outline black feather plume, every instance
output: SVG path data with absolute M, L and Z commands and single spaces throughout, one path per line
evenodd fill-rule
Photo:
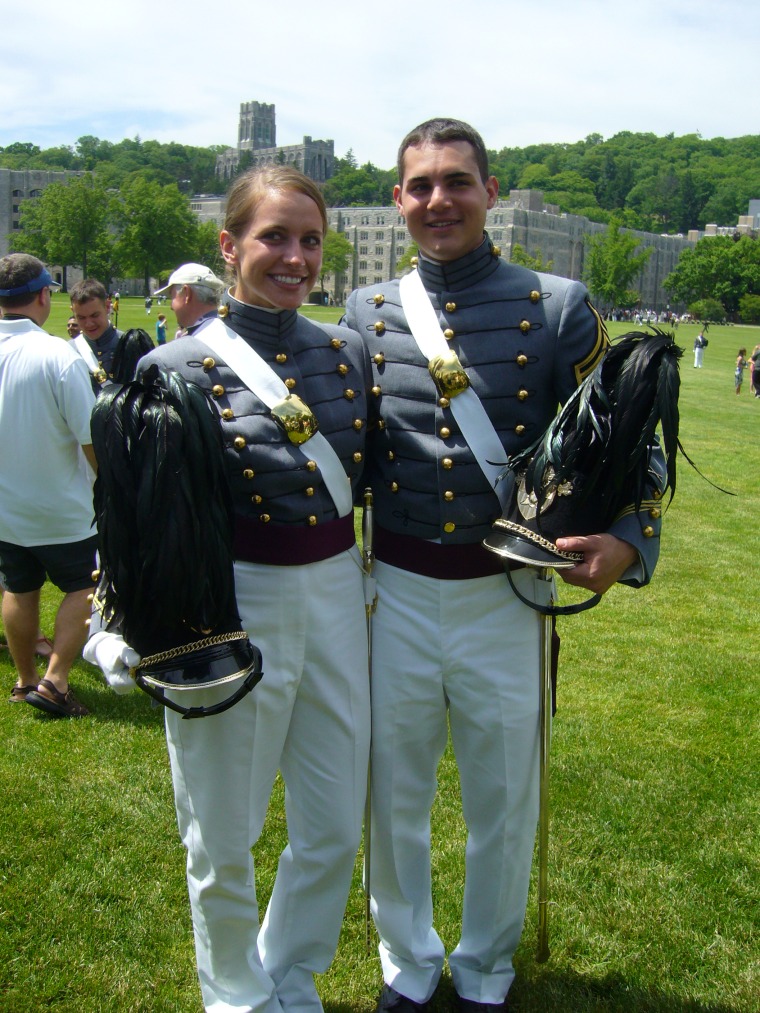
M 128 330 L 120 336 L 112 360 L 112 378 L 114 383 L 128 383 L 135 378 L 137 366 L 140 359 L 155 347 L 149 334 L 144 329 L 136 328 Z
M 223 457 L 222 437 L 216 413 L 201 389 L 185 381 L 179 373 L 152 365 L 137 381 L 105 388 L 97 401 L 92 418 L 93 445 L 99 462 L 94 494 L 101 568 L 101 596 L 111 625 L 119 624 L 126 640 L 144 655 L 212 632 L 221 632 L 236 628 L 238 617 L 235 601 L 232 559 L 233 508 Z

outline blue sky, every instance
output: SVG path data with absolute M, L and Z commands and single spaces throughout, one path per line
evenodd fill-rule
M 128 5 L 38 0 L 25 16 L 4 17 L 0 95 L 0 146 L 28 140 L 42 147 L 73 143 L 85 133 L 116 142 L 127 136 L 202 145 L 235 144 L 240 101 L 275 102 L 278 144 L 299 143 L 303 135 L 334 140 L 338 156 L 351 148 L 359 161 L 391 168 L 399 140 L 408 129 L 430 116 L 445 115 L 466 119 L 480 130 L 489 148 L 578 141 L 595 132 L 607 138 L 622 130 L 729 137 L 760 133 L 758 66 L 760 7 L 752 0 L 666 0 L 619 4 L 616 0 L 485 0 L 390 3 L 333 0 L 319 4 L 296 0 L 278 4 L 235 0 L 216 6 L 192 0 L 177 5 L 131 0 Z

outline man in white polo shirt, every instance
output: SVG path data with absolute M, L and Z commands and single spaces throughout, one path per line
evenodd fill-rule
M 69 670 L 84 646 L 96 549 L 91 482 L 96 465 L 90 437 L 90 415 L 95 400 L 84 360 L 66 342 L 41 330 L 50 313 L 50 287 L 56 284 L 40 261 L 26 254 L 12 254 L 0 259 L 0 430 L 5 435 L 0 444 L 0 583 L 3 588 L 2 615 L 9 649 L 18 674 L 9 702 L 26 702 L 56 717 L 80 717 L 89 713 L 69 689 Z M 40 590 L 47 576 L 64 594 L 56 616 L 53 646 L 44 678 L 39 681 L 34 655 L 39 626 Z

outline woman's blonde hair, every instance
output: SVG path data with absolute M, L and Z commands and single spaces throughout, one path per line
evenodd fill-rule
M 280 192 L 295 191 L 303 194 L 312 199 L 319 209 L 323 227 L 323 234 L 327 232 L 328 225 L 325 203 L 321 191 L 315 182 L 293 167 L 282 165 L 272 165 L 247 171 L 235 180 L 228 191 L 225 218 L 223 228 L 235 239 L 239 239 L 255 215 L 258 205 L 270 191 Z

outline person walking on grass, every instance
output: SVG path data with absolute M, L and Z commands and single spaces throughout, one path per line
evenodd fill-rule
M 740 348 L 738 351 L 735 367 L 735 372 L 734 376 L 735 380 L 735 391 L 736 395 L 740 395 L 744 374 L 744 370 L 747 368 L 748 364 L 746 356 L 747 352 L 746 348 Z
M 41 329 L 50 314 L 52 278 L 39 260 L 25 254 L 12 254 L 0 259 L 0 432 L 6 434 L 0 442 L 0 583 L 3 587 L 2 614 L 8 645 L 18 676 L 10 696 L 10 703 L 26 702 L 54 717 L 82 717 L 88 713 L 69 687 L 69 673 L 85 642 L 96 547 L 93 525 L 92 488 L 87 463 L 94 473 L 95 459 L 90 440 L 90 415 L 95 401 L 86 364 L 69 344 Z M 38 648 L 41 588 L 47 576 L 64 594 L 57 612 L 51 650 L 44 678 L 39 679 L 34 656 Z

